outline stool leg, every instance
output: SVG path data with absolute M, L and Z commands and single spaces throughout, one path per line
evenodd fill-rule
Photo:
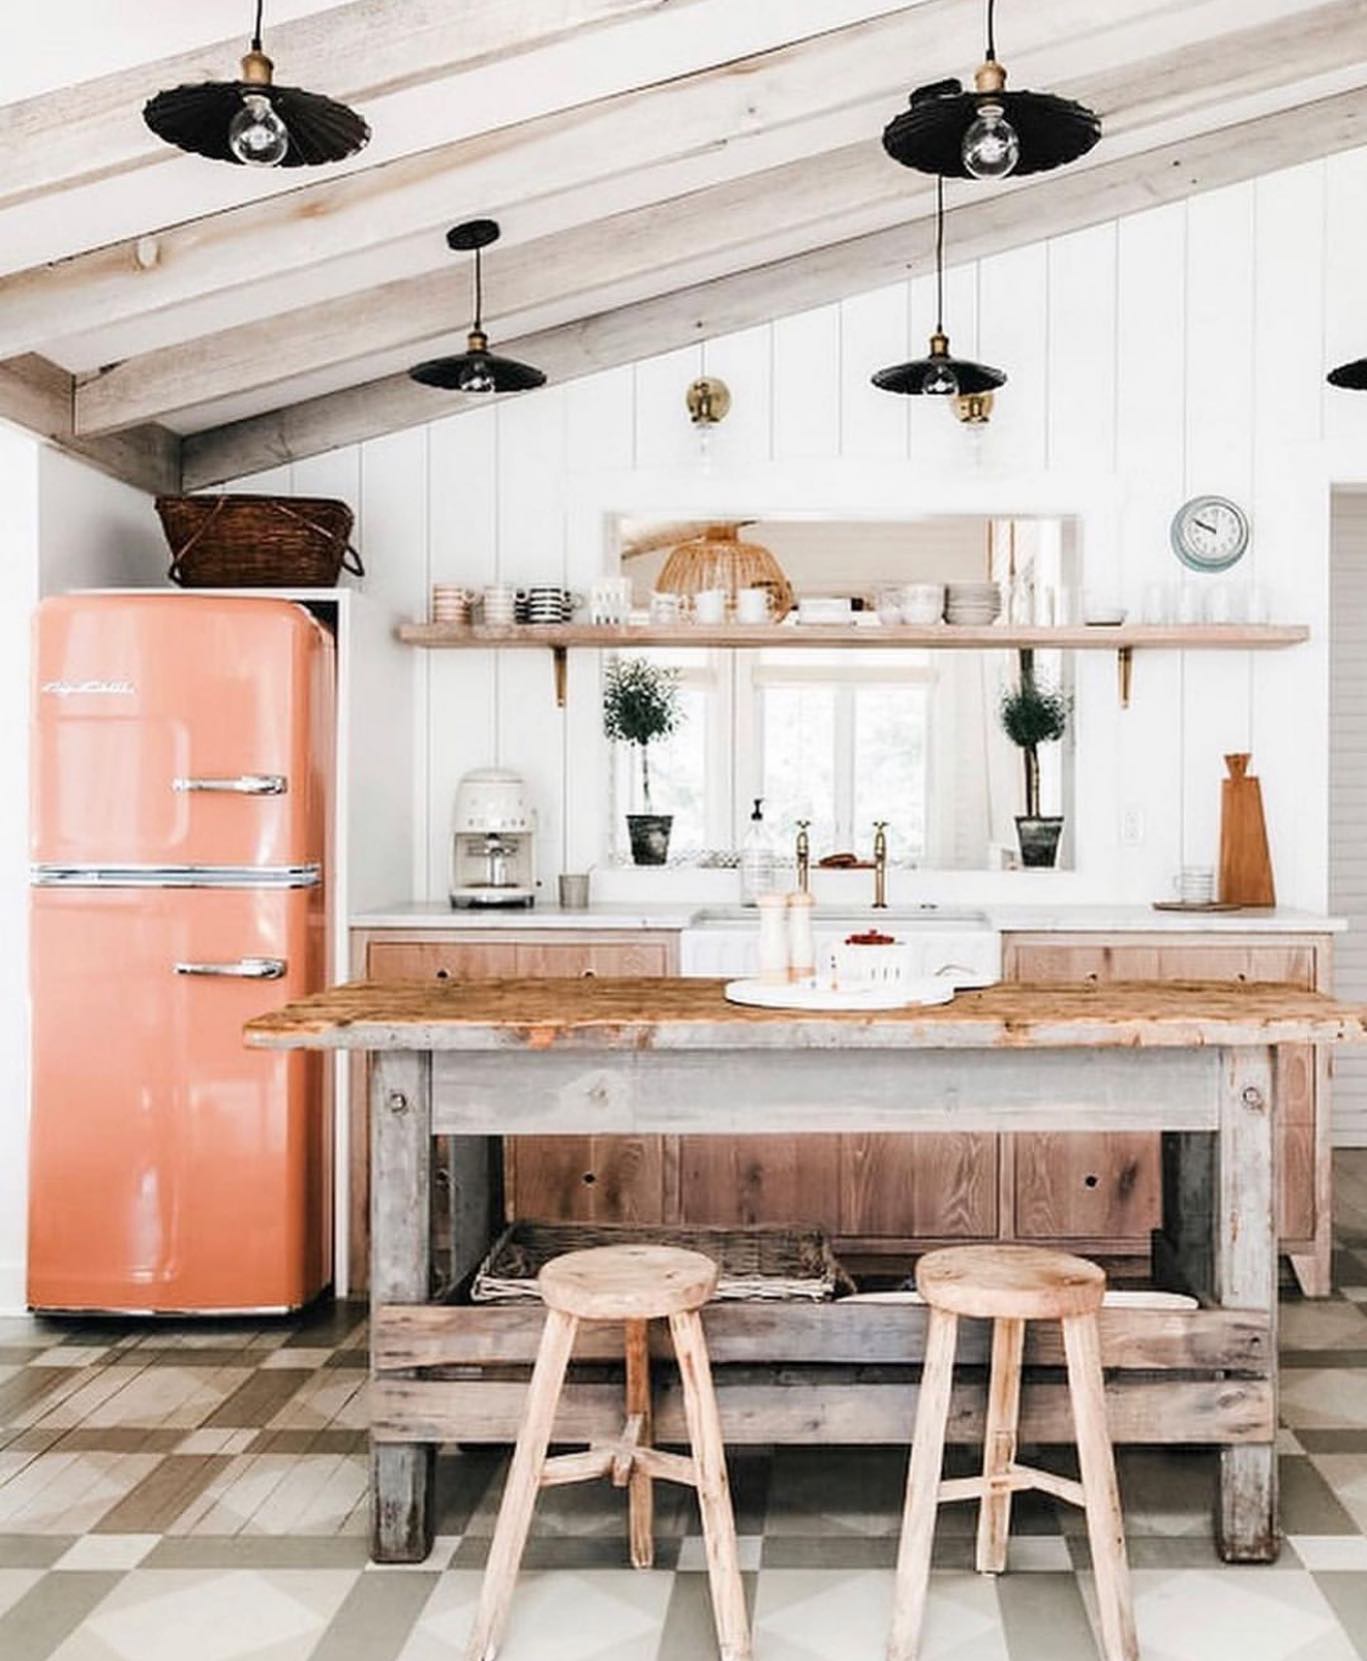
M 699 1499 L 714 1616 L 722 1661 L 750 1661 L 751 1641 L 718 1411 L 702 1323 L 695 1310 L 670 1315 L 671 1332 L 677 1355 L 687 1422 L 697 1474 Z
M 1104 1384 L 1096 1316 L 1090 1315 L 1063 1319 L 1062 1326 L 1101 1629 L 1105 1661 L 1139 1661 L 1121 1507 L 1112 1451 L 1105 1415 Z
M 953 1376 L 958 1317 L 933 1306 L 929 1314 L 926 1352 L 915 1423 L 896 1576 L 892 1627 L 887 1653 L 889 1661 L 916 1661 L 926 1602 L 937 1504 Z
M 994 1320 L 990 1379 L 984 1447 L 984 1494 L 980 1505 L 976 1562 L 978 1572 L 996 1574 L 1005 1571 L 1012 1500 L 1010 1488 L 992 1489 L 992 1478 L 1005 1476 L 1016 1457 L 1022 1361 L 1025 1330 L 1024 1320 L 1006 1318 Z
M 640 1445 L 649 1446 L 652 1441 L 652 1423 L 647 1322 L 643 1320 L 628 1320 L 625 1325 L 626 1391 L 626 1411 L 629 1418 L 640 1417 Z M 648 1569 L 653 1566 L 654 1551 L 653 1530 L 653 1480 L 639 1465 L 633 1464 L 628 1483 L 629 1529 L 631 1562 L 635 1568 Z
M 556 1411 L 578 1324 L 576 1318 L 556 1310 L 548 1312 L 533 1372 L 524 1417 L 505 1486 L 483 1581 L 477 1613 L 465 1653 L 466 1661 L 492 1661 L 501 1640 L 529 1530 Z

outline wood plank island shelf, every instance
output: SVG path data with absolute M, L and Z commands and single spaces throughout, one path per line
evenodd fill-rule
M 557 704 L 564 704 L 566 652 L 571 649 L 611 649 L 658 647 L 743 650 L 785 648 L 960 650 L 1113 650 L 1117 653 L 1121 704 L 1129 707 L 1134 651 L 1139 650 L 1263 650 L 1290 647 L 1309 640 L 1308 626 L 1291 624 L 1250 624 L 1026 626 L 995 624 L 980 627 L 949 624 L 925 626 L 896 625 L 734 624 L 710 629 L 693 625 L 518 625 L 508 628 L 407 622 L 396 629 L 402 643 L 428 649 L 549 649 L 554 655 Z
M 1169 1301 L 1107 1308 L 1101 1323 L 1109 1421 L 1116 1442 L 1217 1444 L 1222 1458 L 1215 1524 L 1220 1552 L 1231 1561 L 1270 1562 L 1280 1545 L 1276 1473 L 1276 1126 L 1284 1104 L 1276 1047 L 1367 1042 L 1367 1011 L 1286 985 L 1139 982 L 1054 986 L 1026 982 L 959 994 L 950 1005 L 864 1016 L 758 1011 L 727 1003 L 718 980 L 513 980 L 478 983 L 356 983 L 333 989 L 248 1022 L 247 1042 L 260 1048 L 370 1051 L 373 1224 L 370 1297 L 373 1553 L 383 1561 L 422 1561 L 433 1543 L 433 1457 L 440 1442 L 508 1442 L 518 1430 L 542 1312 L 524 1305 L 471 1307 L 459 1294 L 496 1226 L 489 1138 L 673 1132 L 795 1137 L 932 1130 L 1072 1131 L 1094 1126 L 1161 1133 L 1168 1204 L 1154 1255 Z M 851 1298 L 820 1305 L 715 1305 L 705 1315 L 727 1443 L 899 1443 L 912 1423 L 925 1344 L 924 1309 Z M 621 1380 L 576 1376 L 563 1394 L 553 1439 L 580 1444 L 617 1428 Z M 1056 1379 L 1057 1348 L 1033 1339 L 1021 1430 L 1028 1441 L 1068 1441 L 1073 1433 Z M 432 1144 L 441 1136 L 456 1138 L 449 1279 L 440 1285 L 432 1256 Z M 984 1381 L 956 1378 L 950 1439 L 981 1439 Z M 683 1431 L 678 1385 L 660 1368 L 654 1419 L 664 1442 Z M 960 1360 L 981 1362 L 981 1341 Z M 576 1358 L 601 1363 L 590 1345 Z

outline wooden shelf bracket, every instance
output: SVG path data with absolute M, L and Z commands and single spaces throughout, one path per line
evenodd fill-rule
M 1128 709 L 1131 701 L 1133 670 L 1133 646 L 1123 645 L 1118 648 L 1117 655 L 1119 697 L 1121 709 Z

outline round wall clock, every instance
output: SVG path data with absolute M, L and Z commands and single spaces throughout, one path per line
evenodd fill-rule
M 1237 563 L 1247 550 L 1250 536 L 1250 521 L 1245 511 L 1230 499 L 1215 495 L 1201 495 L 1191 499 L 1178 509 L 1171 523 L 1171 545 L 1178 559 L 1188 568 L 1199 572 L 1212 573 L 1225 571 Z

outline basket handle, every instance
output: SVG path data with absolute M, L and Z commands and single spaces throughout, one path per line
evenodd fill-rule
M 183 575 L 183 560 L 206 532 L 223 509 L 227 498 L 220 496 L 216 500 L 210 512 L 201 521 L 199 525 L 181 547 L 174 552 L 168 572 L 168 579 L 179 584 Z
M 327 540 L 336 542 L 335 534 L 296 512 L 282 501 L 276 500 L 273 505 L 282 513 L 300 523 Z M 364 567 L 358 550 L 348 541 L 344 550 L 341 562 L 342 568 L 351 574 L 362 578 L 365 574 Z

